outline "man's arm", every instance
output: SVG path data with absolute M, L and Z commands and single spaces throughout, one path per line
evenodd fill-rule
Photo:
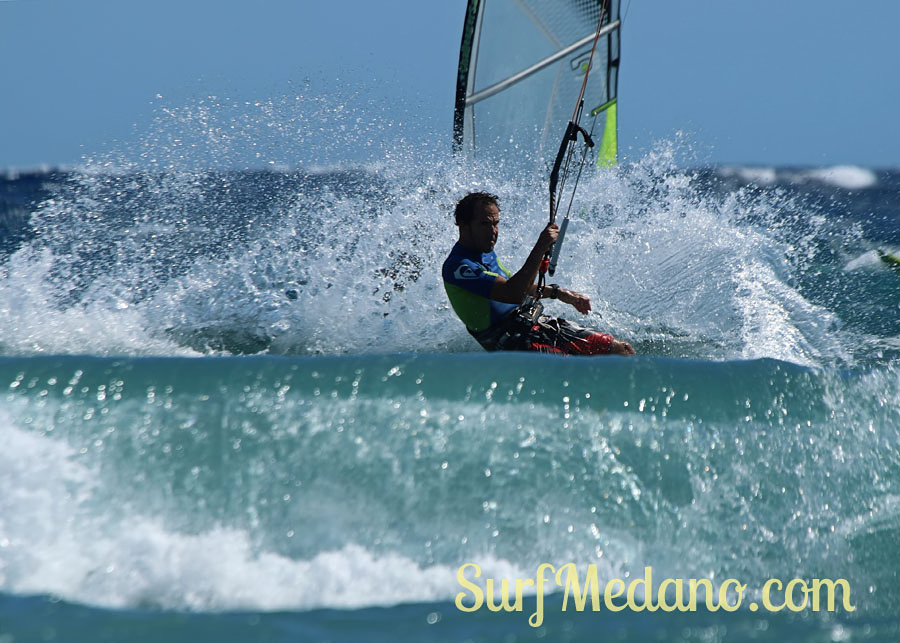
M 581 293 L 560 287 L 559 287 L 555 297 L 564 303 L 571 305 L 582 314 L 588 314 L 591 310 L 591 305 L 589 297 Z M 545 286 L 542 294 L 542 298 L 552 298 L 554 295 L 552 288 Z M 532 288 L 531 296 L 535 296 L 536 284 Z
M 490 298 L 496 301 L 518 305 L 522 303 L 527 295 L 533 294 L 535 283 L 543 256 L 550 249 L 557 238 L 559 230 L 557 224 L 550 224 L 542 231 L 538 240 L 521 269 L 508 279 L 501 276 L 496 278 L 490 293 Z
M 509 279 L 497 276 L 490 292 L 490 298 L 504 303 L 521 304 L 527 295 L 536 296 L 536 286 L 535 281 L 539 271 L 541 261 L 544 255 L 552 246 L 558 236 L 558 227 L 554 224 L 550 224 L 542 231 L 541 235 L 522 268 Z M 583 294 L 563 288 L 558 288 L 557 298 L 564 303 L 570 304 L 583 314 L 587 314 L 591 309 L 590 299 Z M 550 288 L 545 288 L 543 292 L 543 298 L 551 297 Z

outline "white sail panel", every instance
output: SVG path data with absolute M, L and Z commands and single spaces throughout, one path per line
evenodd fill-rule
M 601 11 L 605 4 L 604 24 L 586 89 L 582 125 L 594 135 L 599 164 L 614 164 L 616 155 L 616 91 L 619 57 L 619 0 L 469 0 L 460 56 L 454 134 L 457 148 L 469 158 L 521 165 L 521 161 L 546 165 L 554 155 L 567 123 L 571 118 L 587 65 Z

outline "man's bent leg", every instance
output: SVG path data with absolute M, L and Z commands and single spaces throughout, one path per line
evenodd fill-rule
M 633 354 L 633 350 L 627 342 L 620 342 L 609 334 L 600 332 L 560 318 L 552 321 L 552 324 L 558 328 L 558 334 L 554 346 L 565 354 L 581 355 Z

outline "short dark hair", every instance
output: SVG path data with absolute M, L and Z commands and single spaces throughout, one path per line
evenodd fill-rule
M 468 194 L 459 201 L 455 208 L 455 222 L 457 226 L 468 225 L 475 215 L 483 210 L 489 205 L 493 205 L 499 207 L 499 199 L 496 195 L 486 192 L 473 192 Z

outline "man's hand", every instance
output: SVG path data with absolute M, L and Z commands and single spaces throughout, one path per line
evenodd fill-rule
M 588 314 L 591 310 L 591 305 L 590 300 L 586 295 L 573 291 L 559 288 L 558 299 L 564 303 L 571 305 L 582 314 Z
M 540 250 L 542 254 L 550 250 L 557 239 L 559 234 L 559 227 L 554 223 L 547 225 L 541 233 L 537 242 L 535 248 Z
M 610 354 L 629 355 L 635 355 L 635 352 L 631 344 L 625 341 L 619 340 L 614 339 L 611 344 L 610 349 Z

